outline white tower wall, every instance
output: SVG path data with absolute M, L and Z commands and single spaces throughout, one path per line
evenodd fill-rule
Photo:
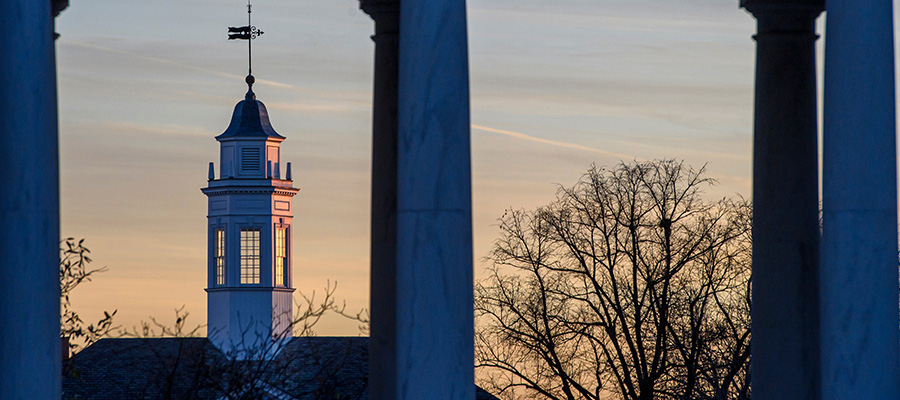
M 291 271 L 292 245 L 292 198 L 298 191 L 282 171 L 279 146 L 284 139 L 271 128 L 264 105 L 251 92 L 236 106 L 230 127 L 216 138 L 220 143 L 220 179 L 211 176 L 208 187 L 201 189 L 208 199 L 208 336 L 219 348 L 240 358 L 254 358 L 271 354 L 278 350 L 279 339 L 292 336 L 292 275 Z

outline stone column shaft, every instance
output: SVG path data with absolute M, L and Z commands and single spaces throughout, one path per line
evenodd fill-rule
M 57 110 L 53 14 L 64 7 L 59 1 L 51 7 L 51 0 L 5 0 L 0 3 L 0 133 L 0 270 L 0 398 L 14 400 L 37 399 L 59 399 L 61 395 L 61 362 L 59 278 L 59 196 Z
M 369 386 L 369 398 L 375 400 L 387 400 L 396 399 L 396 296 L 397 215 L 397 108 L 399 21 L 399 0 L 363 0 L 360 7 L 375 21 L 375 57 L 373 99 L 372 174 L 370 266 L 370 297 Z
M 470 132 L 466 7 L 465 0 L 401 1 L 398 106 L 398 213 L 396 363 L 398 400 L 443 399 L 474 399 L 473 291 Z
M 751 369 L 753 397 L 763 399 L 818 399 L 819 382 L 818 361 L 819 342 L 818 261 L 819 251 L 817 113 L 816 109 L 815 20 L 823 8 L 821 4 L 793 4 L 747 1 L 743 4 L 758 20 L 755 92 L 753 170 L 753 244 L 752 327 L 753 337 Z
M 822 398 L 827 400 L 848 399 L 900 399 L 900 338 L 898 317 L 897 200 L 894 51 L 892 2 L 888 0 L 829 0 L 826 20 L 823 158 L 823 233 L 821 283 L 822 299 Z

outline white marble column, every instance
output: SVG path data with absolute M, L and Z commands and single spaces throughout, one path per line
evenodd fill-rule
M 359 7 L 375 21 L 375 33 L 372 37 L 375 44 L 374 67 L 372 140 L 372 170 L 370 268 L 370 306 L 371 316 L 369 346 L 369 368 L 368 395 L 371 400 L 392 400 L 396 398 L 396 320 L 397 203 L 397 125 L 399 30 L 399 0 L 362 0 Z
M 55 11 L 62 10 L 59 2 L 52 4 L 50 0 L 0 0 L 0 127 L 0 231 L 0 398 L 12 400 L 41 399 L 59 399 L 61 395 L 61 343 L 59 333 L 59 199 L 56 78 L 53 21 Z
M 900 395 L 900 325 L 898 321 L 898 288 L 897 199 L 893 14 L 891 0 L 828 0 L 826 16 L 823 160 L 823 224 L 821 286 L 822 326 L 822 398 L 828 400 L 863 399 L 899 399 Z
M 396 360 L 398 400 L 445 399 L 474 399 L 473 296 L 469 93 L 468 78 L 466 7 L 464 0 L 403 1 L 400 10 L 400 38 L 398 104 L 398 219 Z
M 822 0 L 746 0 L 741 3 L 758 20 L 755 90 L 753 167 L 753 230 L 752 341 L 751 371 L 753 396 L 762 399 L 817 399 L 819 391 L 819 301 L 818 286 L 819 226 L 815 46 L 815 20 L 825 7 Z

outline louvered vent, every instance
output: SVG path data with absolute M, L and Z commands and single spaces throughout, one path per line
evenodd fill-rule
M 241 172 L 255 172 L 259 171 L 260 165 L 260 148 L 243 148 L 241 152 Z

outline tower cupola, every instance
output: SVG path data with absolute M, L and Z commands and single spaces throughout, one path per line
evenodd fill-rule
M 223 133 L 216 137 L 217 140 L 233 137 L 268 137 L 284 139 L 284 137 L 278 134 L 271 125 L 265 105 L 260 101 L 256 100 L 255 94 L 250 90 L 246 94 L 244 99 L 235 106 L 231 121 L 228 127 Z
M 246 79 L 249 89 L 244 99 L 235 106 L 229 127 L 215 138 L 220 145 L 219 174 L 216 178 L 214 163 L 210 163 L 208 185 L 200 190 L 208 197 L 208 279 L 206 291 L 208 295 L 208 338 L 221 349 L 239 358 L 256 358 L 274 354 L 283 339 L 292 336 L 292 244 L 292 199 L 300 190 L 294 187 L 288 162 L 283 177 L 280 147 L 285 138 L 273 129 L 265 106 L 251 90 L 255 80 L 250 73 Z M 229 28 L 231 38 L 250 40 L 262 32 L 249 25 L 245 27 Z

